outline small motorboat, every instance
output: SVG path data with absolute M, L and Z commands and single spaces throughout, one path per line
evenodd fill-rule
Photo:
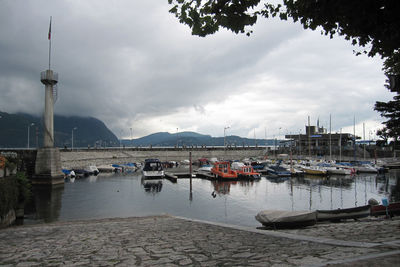
M 210 173 L 213 166 L 209 161 L 208 159 L 204 158 L 200 158 L 196 164 L 198 167 L 197 172 L 201 172 Z
M 90 174 L 89 172 L 83 169 L 74 169 L 73 171 L 75 172 L 76 176 L 76 178 L 88 177 Z
M 293 211 L 271 210 L 265 210 L 259 212 L 255 217 L 257 221 L 258 221 L 262 224 L 267 227 L 280 228 L 300 228 L 316 224 L 316 211 Z
M 163 178 L 165 175 L 164 170 L 162 164 L 159 159 L 146 159 L 145 162 L 144 166 L 142 170 L 142 173 L 145 178 Z
M 303 170 L 305 174 L 316 175 L 321 176 L 325 176 L 327 174 L 327 170 L 323 167 L 317 166 L 303 166 L 302 169 Z
M 367 217 L 370 215 L 370 210 L 371 206 L 369 205 L 364 205 L 366 206 L 361 206 L 357 207 L 341 209 L 329 210 L 317 210 L 317 220 L 318 222 L 323 221 L 339 221 L 348 219 L 352 219 L 357 220 L 355 219 Z
M 64 178 L 75 178 L 76 176 L 75 172 L 73 171 L 75 170 L 63 169 L 62 168 L 62 172 L 64 173 Z
M 237 172 L 238 178 L 245 179 L 260 179 L 261 177 L 260 173 L 254 171 L 253 167 L 245 164 L 241 162 L 233 162 L 231 166 L 233 168 L 231 169 Z
M 91 166 L 87 166 L 85 169 L 85 171 L 86 171 L 90 174 L 88 175 L 93 175 L 97 176 L 99 173 L 99 171 L 97 167 L 93 165 L 89 165 Z
M 400 202 L 392 202 L 394 203 L 389 203 L 387 207 L 383 205 L 375 205 L 371 206 L 371 216 L 375 216 L 375 217 L 383 215 L 387 215 L 391 217 L 400 215 Z
M 214 175 L 214 178 L 224 180 L 237 180 L 238 178 L 237 172 L 232 170 L 231 171 L 230 164 L 228 161 L 219 161 L 214 163 L 214 167 L 211 170 L 212 175 Z

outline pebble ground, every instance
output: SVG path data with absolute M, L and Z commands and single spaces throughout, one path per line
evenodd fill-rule
M 159 216 L 124 218 L 48 223 L 46 224 L 16 226 L 0 230 L 0 266 L 329 266 L 400 266 L 400 220 L 396 218 L 392 220 L 376 218 L 355 222 L 320 224 L 303 229 L 287 230 L 270 230 L 213 223 L 165 215 Z

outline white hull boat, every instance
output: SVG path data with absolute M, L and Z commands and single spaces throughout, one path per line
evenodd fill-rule
M 165 174 L 163 167 L 161 163 L 158 159 L 146 159 L 145 162 L 145 164 L 142 170 L 142 173 L 145 178 L 162 178 L 166 175 Z

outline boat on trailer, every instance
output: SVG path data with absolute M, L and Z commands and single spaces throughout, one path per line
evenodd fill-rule
M 365 206 L 361 206 L 357 207 L 341 209 L 327 210 L 317 210 L 317 220 L 318 222 L 323 221 L 339 221 L 348 219 L 352 219 L 356 220 L 360 218 L 368 217 L 370 214 L 371 205 L 365 205 Z
M 271 210 L 262 210 L 255 216 L 256 220 L 260 222 L 263 226 L 277 228 L 300 228 L 315 225 L 317 220 L 316 219 L 316 211 L 293 211 Z

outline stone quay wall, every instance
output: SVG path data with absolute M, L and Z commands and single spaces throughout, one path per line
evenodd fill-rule
M 257 158 L 264 157 L 266 153 L 265 148 L 251 147 L 242 147 L 240 148 L 228 148 L 224 150 L 223 148 L 132 148 L 100 149 L 94 149 L 60 150 L 62 168 L 83 168 L 92 165 L 98 166 L 112 164 L 119 164 L 133 162 L 144 162 L 145 159 L 152 158 L 157 158 L 163 161 L 176 161 L 189 160 L 189 153 L 191 152 L 193 162 L 200 158 L 234 159 L 253 158 Z

